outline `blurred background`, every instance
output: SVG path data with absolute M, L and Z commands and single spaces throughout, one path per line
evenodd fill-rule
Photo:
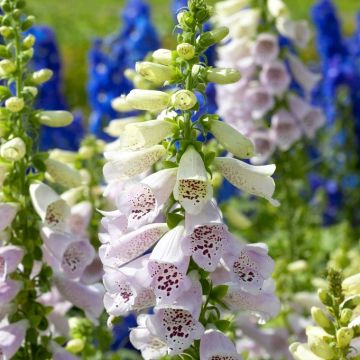
M 64 83 L 67 100 L 71 109 L 81 108 L 87 115 L 89 111 L 87 103 L 86 88 L 87 75 L 86 71 L 87 54 L 94 38 L 117 32 L 122 27 L 120 13 L 125 1 L 121 0 L 104 0 L 100 1 L 90 0 L 46 0 L 28 0 L 29 12 L 36 16 L 37 24 L 41 24 L 51 26 L 55 32 L 62 56 Z M 149 0 L 148 2 L 151 6 L 152 12 L 151 16 L 154 24 L 164 45 L 169 44 L 172 40 L 169 36 L 174 25 L 170 10 L 171 0 Z M 360 0 L 337 0 L 332 2 L 337 5 L 344 29 L 344 34 L 349 34 L 354 30 L 356 12 L 360 7 Z M 299 19 L 309 18 L 309 8 L 316 2 L 313 0 L 286 0 L 294 18 Z M 305 51 L 304 56 L 311 60 L 315 58 L 314 46 L 311 44 Z M 210 0 L 214 4 L 217 0 Z

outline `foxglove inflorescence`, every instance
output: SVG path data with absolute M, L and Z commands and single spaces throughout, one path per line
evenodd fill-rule
M 217 15 L 216 22 L 229 26 L 231 39 L 218 47 L 218 66 L 233 67 L 241 73 L 241 81 L 221 88 L 217 101 L 219 108 L 218 112 L 226 122 L 230 123 L 247 136 L 254 142 L 257 155 L 250 160 L 257 165 L 266 162 L 278 147 L 282 152 L 287 150 L 303 136 L 313 138 L 316 132 L 324 123 L 324 117 L 321 110 L 310 105 L 309 98 L 312 90 L 319 80 L 320 76 L 311 72 L 293 51 L 293 45 L 302 48 L 306 47 L 311 35 L 309 27 L 306 21 L 291 21 L 286 5 L 280 0 L 259 1 L 251 7 L 252 1 L 240 1 L 226 0 L 216 4 Z
M 237 70 L 208 67 L 203 52 L 227 36 L 228 28 L 222 27 L 204 32 L 203 25 L 212 16 L 204 0 L 192 0 L 177 15 L 179 32 L 177 50 L 158 49 L 146 62 L 136 63 L 136 70 L 141 76 L 157 85 L 170 85 L 170 90 L 132 90 L 128 95 L 117 100 L 118 108 L 148 111 L 153 114 L 153 120 L 142 122 L 137 119 L 129 120 L 123 125 L 115 123 L 120 139 L 108 145 L 105 155 L 106 161 L 103 172 L 108 184 L 104 194 L 112 205 L 103 215 L 99 254 L 104 265 L 105 307 L 110 316 L 109 325 L 118 317 L 134 312 L 138 313 L 138 327 L 131 330 L 130 339 L 145 359 L 155 359 L 167 354 L 174 355 L 185 353 L 194 359 L 241 359 L 234 346 L 224 333 L 232 322 L 221 319 L 222 312 L 245 310 L 255 313 L 263 320 L 276 315 L 279 309 L 279 302 L 275 295 L 271 277 L 274 265 L 264 244 L 247 245 L 239 241 L 228 231 L 213 195 L 212 172 L 218 171 L 239 189 L 266 199 L 277 206 L 277 201 L 273 199 L 275 184 L 271 177 L 275 170 L 275 165 L 253 166 L 232 156 L 248 159 L 255 153 L 252 142 L 229 125 L 220 122 L 217 115 L 207 113 L 197 117 L 200 102 L 206 102 L 205 89 L 210 81 L 222 84 L 234 83 L 241 77 Z M 233 154 L 226 157 L 217 157 L 205 143 L 197 140 L 199 134 L 205 138 L 210 132 L 221 145 Z M 154 312 L 146 313 L 151 307 Z

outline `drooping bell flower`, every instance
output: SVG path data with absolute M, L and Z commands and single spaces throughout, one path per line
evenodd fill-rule
M 17 281 L 9 279 L 0 282 L 0 306 L 1 306 L 5 305 L 13 300 L 21 289 L 22 287 L 22 283 L 18 281 Z
M 232 360 L 242 360 L 242 358 L 237 352 L 234 343 L 227 337 L 221 332 L 217 330 L 207 330 L 201 338 L 200 345 L 200 359 L 205 360 L 221 359 Z
M 18 206 L 16 204 L 12 203 L 0 203 L 0 231 L 6 230 L 5 229 L 9 226 L 10 226 L 13 221 L 14 220 L 18 210 Z
M 15 355 L 25 339 L 26 331 L 29 325 L 26 320 L 21 320 L 21 321 L 0 327 L 0 352 L 1 358 L 5 360 L 9 360 Z
M 5 281 L 7 277 L 7 275 L 15 271 L 17 268 L 24 254 L 24 250 L 18 246 L 8 245 L 9 246 L 4 246 L 0 247 L 0 281 Z

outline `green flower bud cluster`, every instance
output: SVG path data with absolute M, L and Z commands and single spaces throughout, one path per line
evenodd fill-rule
M 342 277 L 340 272 L 330 268 L 328 275 L 329 286 L 327 290 L 323 289 L 318 291 L 318 295 L 323 307 L 312 307 L 311 314 L 313 320 L 317 326 L 312 326 L 308 327 L 306 332 L 308 339 L 307 344 L 302 344 L 296 343 L 291 345 L 290 349 L 296 360 L 317 359 L 329 359 L 344 360 L 349 358 L 351 351 L 351 341 L 360 335 L 360 327 L 356 318 L 356 309 L 360 304 L 360 274 L 354 275 L 342 281 Z

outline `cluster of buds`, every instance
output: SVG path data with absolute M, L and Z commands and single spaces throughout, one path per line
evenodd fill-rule
M 311 314 L 316 326 L 309 326 L 306 330 L 306 334 L 308 339 L 307 343 L 295 343 L 290 346 L 290 350 L 296 360 L 351 359 L 359 359 L 360 351 L 357 339 L 360 335 L 360 319 L 358 314 L 358 310 L 360 305 L 360 274 L 353 275 L 342 281 L 341 274 L 334 270 L 329 270 L 329 290 L 322 289 L 318 291 L 318 295 L 323 308 L 312 307 Z
M 103 213 L 100 254 L 105 273 L 103 280 L 106 291 L 104 304 L 109 316 L 109 326 L 119 317 L 134 312 L 142 312 L 138 317 L 138 327 L 130 331 L 130 339 L 133 345 L 140 350 L 144 359 L 157 359 L 167 354 L 178 355 L 185 353 L 192 358 L 211 359 L 218 358 L 241 359 L 234 345 L 225 334 L 231 323 L 221 319 L 222 311 L 249 311 L 264 319 L 275 316 L 279 310 L 279 302 L 275 295 L 271 276 L 274 265 L 265 244 L 248 245 L 239 241 L 228 231 L 213 195 L 212 172 L 218 171 L 235 186 L 245 192 L 264 198 L 273 204 L 279 205 L 272 197 L 276 187 L 272 177 L 276 165 L 253 166 L 235 157 L 247 159 L 254 155 L 254 147 L 251 141 L 231 126 L 222 122 L 213 114 L 197 115 L 200 100 L 206 101 L 204 92 L 209 81 L 225 84 L 233 83 L 241 78 L 239 72 L 232 69 L 209 68 L 203 60 L 203 52 L 210 46 L 222 40 L 228 33 L 228 29 L 224 27 L 207 32 L 202 31 L 204 23 L 212 16 L 204 0 L 190 0 L 187 7 L 178 14 L 178 26 L 181 30 L 176 50 L 161 49 L 154 52 L 147 62 L 137 63 L 136 70 L 139 75 L 156 86 L 171 85 L 170 91 L 140 89 L 132 90 L 128 95 L 116 99 L 113 105 L 124 111 L 131 109 L 144 110 L 153 114 L 153 120 L 128 119 L 123 125 L 120 120 L 110 124 L 108 131 L 119 136 L 118 140 L 108 145 L 105 152 L 106 163 L 103 170 L 107 186 L 104 194 L 113 206 Z M 196 137 L 210 133 L 230 154 L 226 157 L 217 157 Z M 155 308 L 152 315 L 143 312 L 150 307 Z
M 308 25 L 306 21 L 294 21 L 290 19 L 287 7 L 281 0 L 270 0 L 263 2 L 259 6 L 249 7 L 253 3 L 249 0 L 226 0 L 216 4 L 217 15 L 216 20 L 219 24 L 227 24 L 230 29 L 231 40 L 218 47 L 219 66 L 231 66 L 238 70 L 242 77 L 240 82 L 219 89 L 217 102 L 219 107 L 218 111 L 225 121 L 233 125 L 245 134 L 254 142 L 257 155 L 250 160 L 255 164 L 260 164 L 266 162 L 278 147 L 281 151 L 286 151 L 303 136 L 312 139 L 315 135 L 316 131 L 325 123 L 325 118 L 321 110 L 310 105 L 308 99 L 312 90 L 320 80 L 320 76 L 309 71 L 300 59 L 290 50 L 288 45 L 280 45 L 280 37 L 285 37 L 290 44 L 303 48 L 307 45 L 311 35 Z M 294 83 L 299 86 L 294 88 Z

